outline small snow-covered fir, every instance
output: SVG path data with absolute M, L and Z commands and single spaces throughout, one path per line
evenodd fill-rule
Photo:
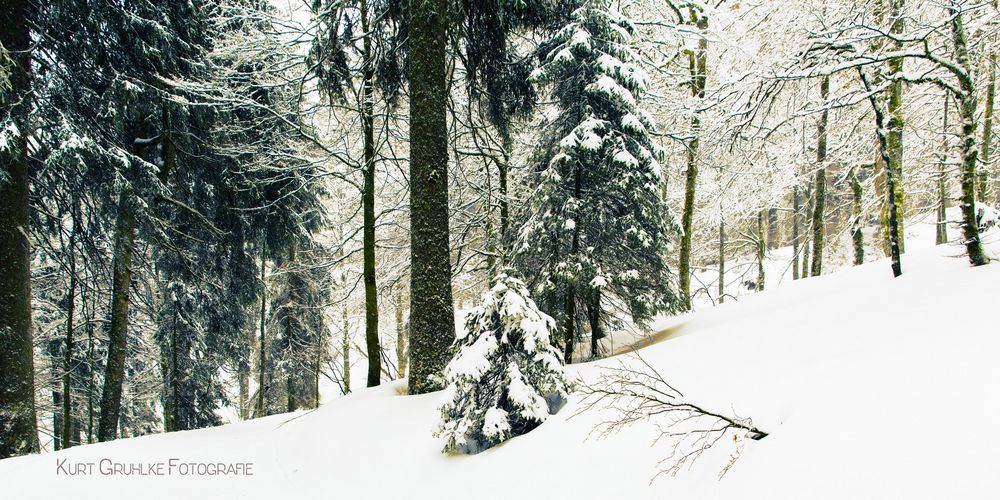
M 441 411 L 442 421 L 436 435 L 445 439 L 444 450 L 450 452 L 477 453 L 518 435 L 531 431 L 562 407 L 569 392 L 558 351 L 550 344 L 550 334 L 554 329 L 554 320 L 539 310 L 522 281 L 501 273 L 494 280 L 493 287 L 483 295 L 481 304 L 467 315 L 463 333 L 455 342 L 456 353 L 444 372 L 447 386 Z

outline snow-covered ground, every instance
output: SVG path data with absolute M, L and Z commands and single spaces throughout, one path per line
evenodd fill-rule
M 662 440 L 653 446 L 656 421 L 644 422 L 602 440 L 590 435 L 601 415 L 593 411 L 570 418 L 580 406 L 579 397 L 533 432 L 475 456 L 448 456 L 440 453 L 442 443 L 431 435 L 437 424 L 440 394 L 405 396 L 400 382 L 338 398 L 313 411 L 281 415 L 204 430 L 143 437 L 0 461 L 4 498 L 422 498 L 445 499 L 486 498 L 751 498 L 784 499 L 996 498 L 1000 491 L 1000 435 L 991 427 L 1000 411 L 1000 329 L 996 320 L 1000 297 L 1000 263 L 972 269 L 956 245 L 933 246 L 933 226 L 919 225 L 908 240 L 901 278 L 893 279 L 884 260 L 821 277 L 791 282 L 683 318 L 672 334 L 641 349 L 642 356 L 690 399 L 716 411 L 753 419 L 753 424 L 771 435 L 760 441 L 748 441 L 733 468 L 720 481 L 719 474 L 737 445 L 727 438 L 678 475 L 655 477 L 658 461 L 670 453 L 671 443 Z M 101 476 L 102 459 L 120 463 L 252 462 L 252 476 L 172 476 Z M 569 368 L 584 380 L 593 380 L 604 366 L 636 362 L 627 354 Z M 92 476 L 67 476 L 60 473 L 78 463 L 94 463 Z M 987 246 L 994 257 L 1000 256 L 1000 242 Z

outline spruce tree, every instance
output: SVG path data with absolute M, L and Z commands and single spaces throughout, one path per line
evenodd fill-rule
M 466 316 L 464 330 L 452 348 L 457 351 L 444 372 L 448 384 L 441 409 L 442 420 L 436 435 L 445 439 L 445 452 L 475 453 L 532 430 L 561 408 L 568 395 L 568 384 L 565 378 L 559 352 L 550 342 L 555 326 L 553 319 L 539 310 L 521 281 L 502 273 L 495 278 L 490 290 L 483 294 L 481 303 Z
M 535 276 L 534 289 L 562 326 L 565 362 L 572 362 L 580 305 L 590 309 L 592 330 L 609 319 L 603 308 L 606 295 L 624 301 L 633 321 L 641 324 L 661 312 L 675 312 L 680 306 L 666 258 L 678 229 L 677 221 L 659 196 L 660 183 L 659 148 L 650 137 L 656 125 L 639 104 L 648 79 L 629 43 L 635 26 L 603 0 L 589 0 L 573 14 L 573 20 L 541 47 L 541 66 L 532 74 L 536 84 L 550 87 L 556 110 L 546 122 L 535 158 L 535 189 L 520 232 L 515 261 L 525 276 Z

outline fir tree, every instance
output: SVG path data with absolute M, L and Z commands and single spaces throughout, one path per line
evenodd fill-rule
M 482 303 L 466 316 L 464 333 L 452 348 L 457 351 L 444 372 L 448 384 L 442 408 L 442 421 L 436 435 L 445 439 L 445 452 L 476 453 L 534 429 L 562 407 L 569 393 L 558 350 L 550 344 L 550 334 L 556 325 L 551 317 L 539 311 L 522 282 L 500 273 L 489 291 L 483 294 Z
M 648 79 L 629 44 L 635 27 L 604 0 L 590 0 L 573 13 L 573 20 L 540 49 L 541 66 L 531 75 L 537 84 L 549 86 L 556 109 L 544 123 L 544 133 L 536 155 L 534 203 L 527 209 L 519 238 L 516 263 L 525 275 L 538 276 L 533 284 L 549 310 L 562 323 L 565 362 L 572 362 L 580 305 L 585 306 L 591 319 L 592 345 L 602 336 L 600 326 L 609 320 L 604 310 L 604 297 L 611 296 L 625 303 L 632 320 L 641 324 L 659 313 L 676 311 L 679 305 L 666 258 L 679 225 L 659 195 L 660 184 L 659 149 L 650 136 L 656 125 L 639 104 Z

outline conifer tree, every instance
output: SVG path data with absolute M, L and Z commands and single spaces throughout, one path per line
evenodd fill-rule
M 535 276 L 534 289 L 562 326 L 565 362 L 572 362 L 579 310 L 586 306 L 597 319 L 591 328 L 609 320 L 602 310 L 606 295 L 624 301 L 633 321 L 643 323 L 659 313 L 677 311 L 680 306 L 666 258 L 679 226 L 659 195 L 661 176 L 657 158 L 662 155 L 650 135 L 656 129 L 652 117 L 639 105 L 648 77 L 638 65 L 630 41 L 635 26 L 603 0 L 589 0 L 573 14 L 573 20 L 541 47 L 540 66 L 532 75 L 536 84 L 548 86 L 557 111 L 546 122 L 536 157 L 534 202 L 526 211 L 517 246 L 517 265 L 526 276 Z
M 568 395 L 568 384 L 565 379 L 559 351 L 551 345 L 550 338 L 555 326 L 553 319 L 539 310 L 521 281 L 502 273 L 496 277 L 490 290 L 483 294 L 482 303 L 467 315 L 463 335 L 458 338 L 453 348 L 456 352 L 444 372 L 448 385 L 441 410 L 443 418 L 436 435 L 445 438 L 445 452 L 475 453 L 532 430 L 561 408 Z

